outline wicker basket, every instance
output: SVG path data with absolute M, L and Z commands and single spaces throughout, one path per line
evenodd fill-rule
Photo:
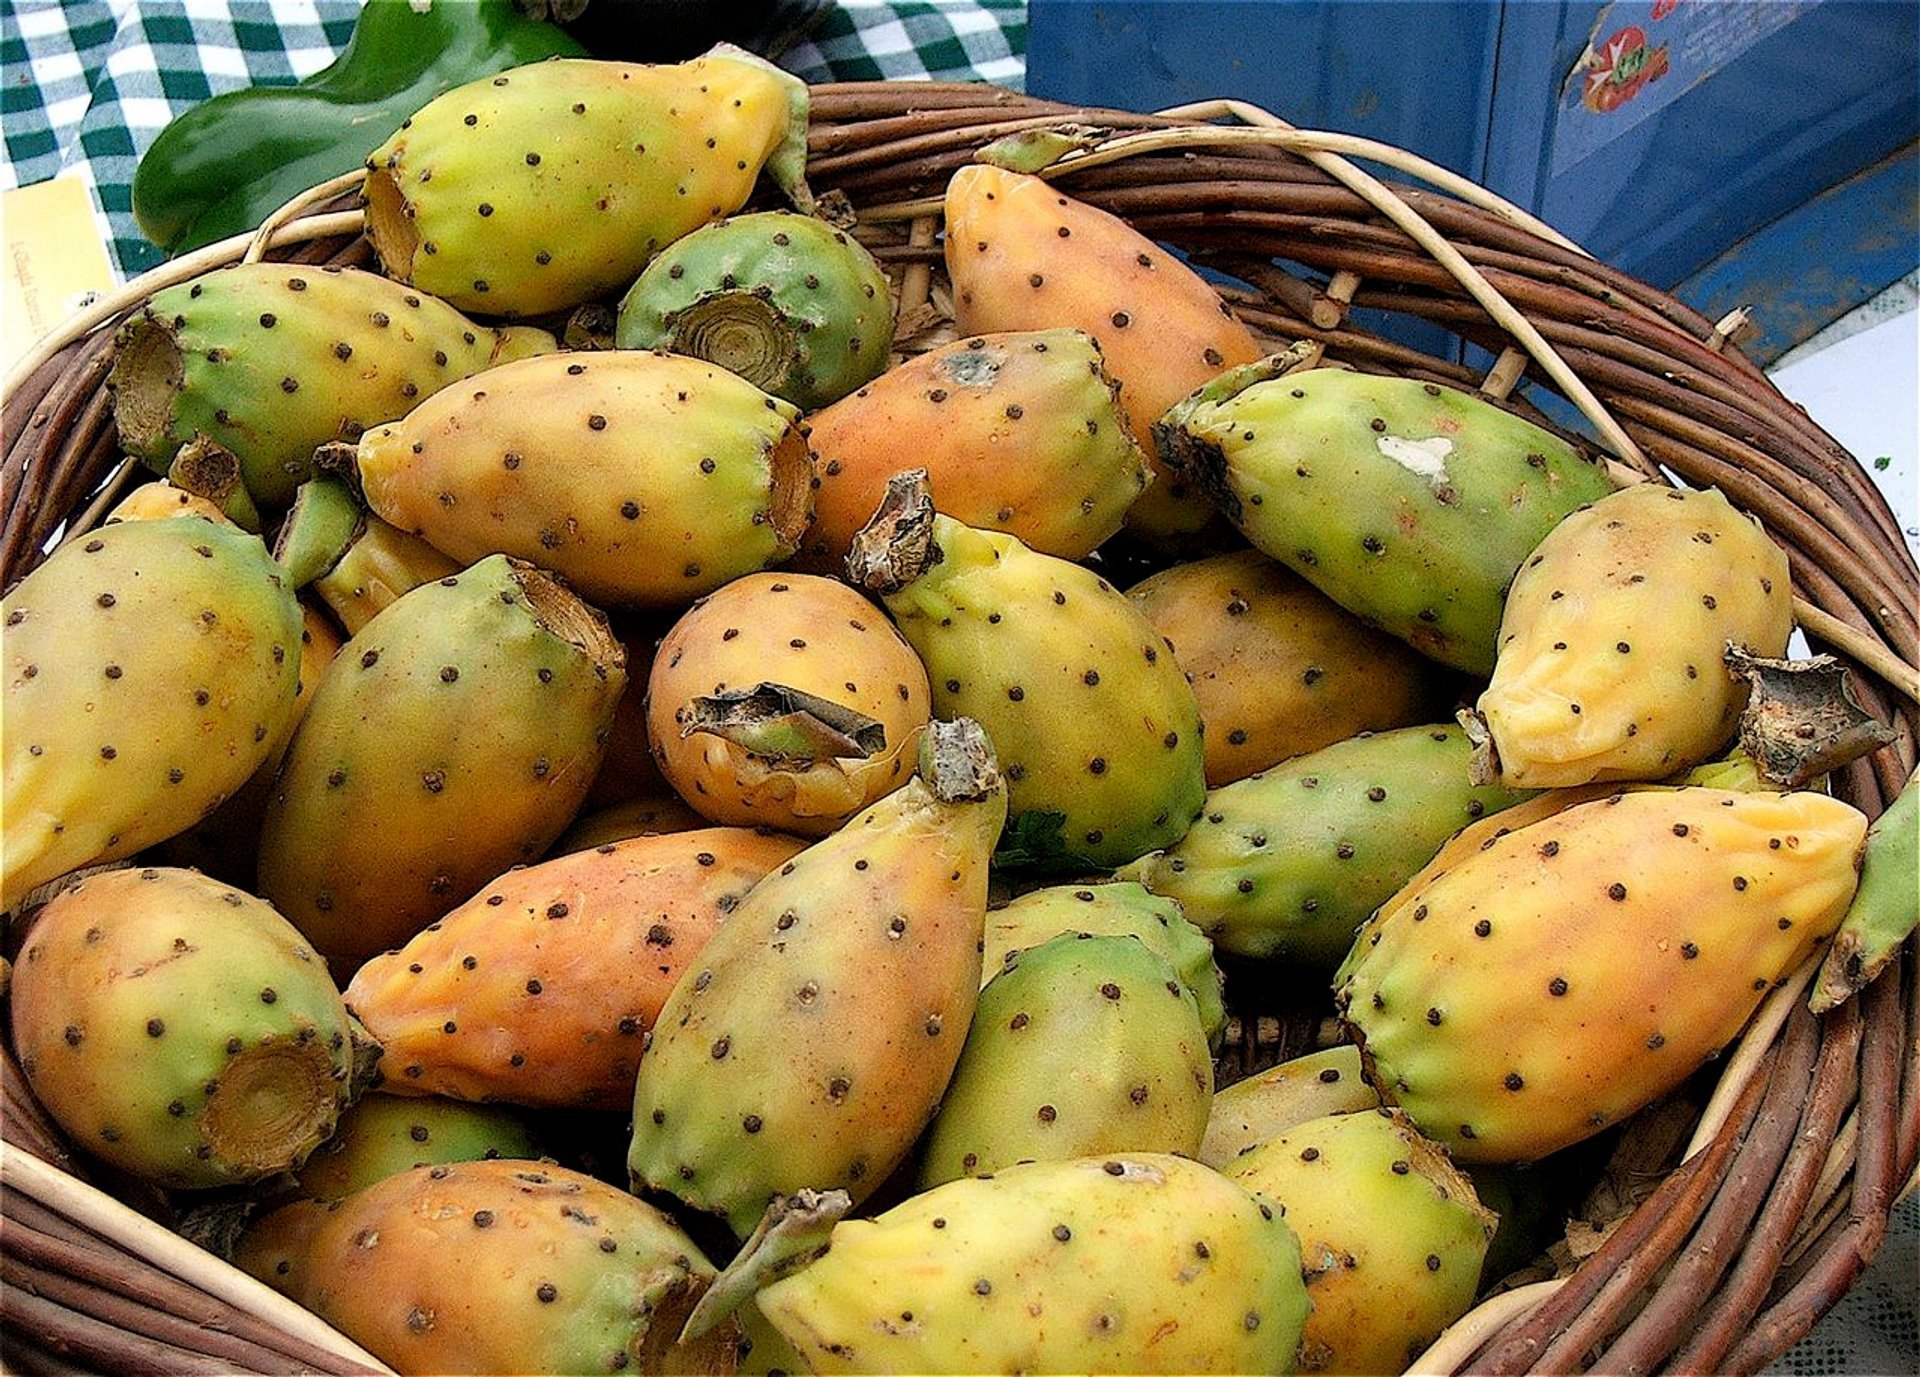
M 1049 171 L 1063 187 L 1252 286 L 1229 295 L 1243 320 L 1278 345 L 1309 338 L 1346 366 L 1443 382 L 1506 400 L 1522 378 L 1575 404 L 1613 455 L 1618 478 L 1714 485 L 1761 519 L 1790 555 L 1799 623 L 1813 643 L 1849 664 L 1861 703 L 1898 733 L 1894 743 L 1838 772 L 1835 792 L 1875 816 L 1912 774 L 1920 715 L 1920 579 L 1891 512 L 1862 467 L 1779 393 L 1732 341 L 1740 320 L 1713 321 L 1591 258 L 1551 230 L 1446 172 L 1360 139 L 1297 131 L 1259 110 L 1222 102 L 1150 116 L 1071 108 L 975 84 L 866 83 L 815 89 L 809 175 L 817 191 L 840 190 L 858 211 L 861 236 L 899 282 L 902 347 L 915 350 L 952 336 L 936 231 L 946 177 L 982 146 L 1011 132 L 1073 124 L 1107 131 L 1105 140 Z M 1572 1274 L 1510 1289 L 1483 1303 L 1414 1364 L 1417 1372 L 1756 1371 L 1806 1333 L 1873 1257 L 1920 1156 L 1920 974 L 1914 940 L 1862 996 L 1818 1019 L 1804 1007 L 1809 968 L 1772 994 L 1725 1062 L 1687 1145 L 1654 1165 L 1656 1184 Z M 99 1170 L 70 1155 L 4 1056 L 4 1319 L 7 1365 L 18 1372 L 383 1372 L 378 1363 L 304 1312 L 82 1180 Z M 116 446 L 103 380 L 113 355 L 111 323 L 150 292 L 223 262 L 269 250 L 298 262 L 369 263 L 345 178 L 290 207 L 251 240 L 229 240 L 157 270 L 81 318 L 17 370 L 5 387 L 2 582 L 16 582 L 57 534 L 86 530 L 133 475 Z M 1433 322 L 1497 360 L 1484 374 L 1378 336 L 1352 322 L 1354 307 Z M 1433 189 L 1384 186 L 1343 156 L 1350 153 L 1414 176 Z M 1231 1058 L 1271 1060 L 1250 1023 Z

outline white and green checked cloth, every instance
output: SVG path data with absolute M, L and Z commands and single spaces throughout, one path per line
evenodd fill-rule
M 131 213 L 131 181 L 139 157 L 172 117 L 211 95 L 253 85 L 290 84 L 326 67 L 349 41 L 361 0 L 0 0 L 0 106 L 7 161 L 0 187 L 28 186 L 60 175 L 76 177 L 88 184 L 111 256 L 122 275 L 137 275 L 165 257 L 141 235 Z M 982 80 L 1019 89 L 1025 76 L 1026 0 L 840 0 L 806 40 L 783 56 L 783 65 L 809 81 L 888 79 Z

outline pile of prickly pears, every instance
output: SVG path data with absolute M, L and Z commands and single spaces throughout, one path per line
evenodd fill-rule
M 122 329 L 110 386 L 122 445 L 165 475 L 58 549 L 4 598 L 4 867 L 11 1045 L 36 1096 L 89 1159 L 169 1191 L 184 1221 L 213 1205 L 248 1213 L 231 1257 L 400 1371 L 1397 1372 L 1507 1274 L 1542 1253 L 1636 1113 L 1687 1084 L 1780 981 L 1834 943 L 1843 992 L 1867 979 L 1912 921 L 1913 808 L 1883 831 L 1817 787 L 1781 788 L 1731 748 L 1748 692 L 1724 655 L 1783 656 L 1794 614 L 1784 553 L 1717 491 L 1615 486 L 1587 445 L 1460 390 L 1356 371 L 1248 330 L 1182 258 L 1035 175 L 976 163 L 946 188 L 944 252 L 955 328 L 895 341 L 897 278 L 805 188 L 806 89 L 758 60 L 727 49 L 672 68 L 555 60 L 447 92 L 402 124 L 367 164 L 366 223 L 382 272 L 249 263 L 161 290 Z M 1215 1070 L 1232 1015 L 1325 1025 L 1311 1054 L 1230 1085 Z M 617 327 L 595 347 L 567 313 L 617 303 Z M 741 213 L 763 180 L 794 206 Z

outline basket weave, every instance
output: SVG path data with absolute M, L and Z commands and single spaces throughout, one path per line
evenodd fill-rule
M 974 84 L 862 83 L 814 88 L 809 174 L 816 191 L 843 191 L 859 214 L 859 234 L 899 283 L 902 348 L 921 349 L 952 335 L 937 234 L 940 197 L 950 173 L 990 141 L 1021 130 L 1076 124 L 1108 131 L 1107 141 L 1049 171 L 1062 187 L 1251 286 L 1228 294 L 1240 318 L 1277 345 L 1308 338 L 1350 367 L 1442 382 L 1506 401 L 1519 380 L 1573 400 L 1614 455 L 1617 477 L 1714 485 L 1761 520 L 1790 557 L 1801 629 L 1850 666 L 1861 703 L 1896 730 L 1895 742 L 1835 775 L 1833 792 L 1876 817 L 1912 774 L 1920 715 L 1920 578 L 1889 507 L 1859 464 L 1784 397 L 1729 339 L 1741 322 L 1708 320 L 1440 170 L 1351 138 L 1295 132 L 1263 112 L 1225 102 L 1151 116 L 1072 108 Z M 1880 1247 L 1891 1207 L 1920 1160 L 1920 974 L 1914 940 L 1863 995 L 1822 1018 L 1805 1009 L 1806 970 L 1772 995 L 1728 1060 L 1683 1159 L 1571 1276 L 1502 1293 L 1453 1327 L 1413 1368 L 1420 1372 L 1755 1371 L 1786 1350 L 1834 1304 Z M 10 1054 L 0 1056 L 6 1148 L 0 1300 L 7 1366 L 20 1372 L 353 1372 L 385 1370 L 314 1318 L 80 1181 L 99 1169 L 73 1157 L 32 1101 Z M 89 527 L 132 475 L 117 448 L 103 381 L 113 356 L 111 328 L 54 342 L 8 380 L 0 442 L 0 583 L 10 586 L 34 566 L 55 534 Z M 369 264 L 354 216 L 300 205 L 250 246 L 297 262 Z M 1382 338 L 1352 321 L 1354 307 L 1430 321 L 1497 359 L 1489 373 Z M 158 287 L 242 255 L 238 239 L 154 271 L 78 324 L 109 324 Z M 1385 188 L 1336 154 L 1350 151 L 1417 175 L 1439 189 Z M 1276 1055 L 1248 1024 L 1222 1075 Z M 155 1214 L 159 1202 L 122 1192 Z

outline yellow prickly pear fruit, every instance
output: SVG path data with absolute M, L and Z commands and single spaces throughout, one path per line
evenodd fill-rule
M 1292 1059 L 1215 1092 L 1198 1160 L 1223 1171 L 1231 1171 L 1233 1161 L 1242 1154 L 1308 1120 L 1379 1107 L 1380 1096 L 1364 1079 L 1358 1048 L 1349 1043 Z
M 1584 803 L 1502 835 L 1445 869 L 1424 871 L 1360 936 L 1336 979 L 1336 999 L 1363 1050 L 1368 1077 L 1383 1094 L 1464 1162 L 1530 1161 L 1579 1141 L 1669 1092 L 1738 1032 L 1768 990 L 1832 937 L 1854 893 L 1866 819 L 1855 808 L 1823 795 L 1684 788 L 1631 791 Z
M 220 508 L 205 498 L 160 479 L 134 487 L 109 513 L 102 524 L 111 525 L 126 521 L 164 519 L 185 516 L 196 516 L 225 525 L 232 524 Z
M 1500 776 L 1519 787 L 1563 788 L 1600 780 L 1658 780 L 1713 756 L 1733 736 L 1748 684 L 1727 671 L 1722 658 L 1729 643 L 1766 658 L 1783 655 L 1793 625 L 1786 554 L 1716 490 L 1682 491 L 1646 483 L 1619 491 L 1568 517 L 1545 538 L 1516 576 L 1505 604 L 1496 669 L 1478 704 Z

